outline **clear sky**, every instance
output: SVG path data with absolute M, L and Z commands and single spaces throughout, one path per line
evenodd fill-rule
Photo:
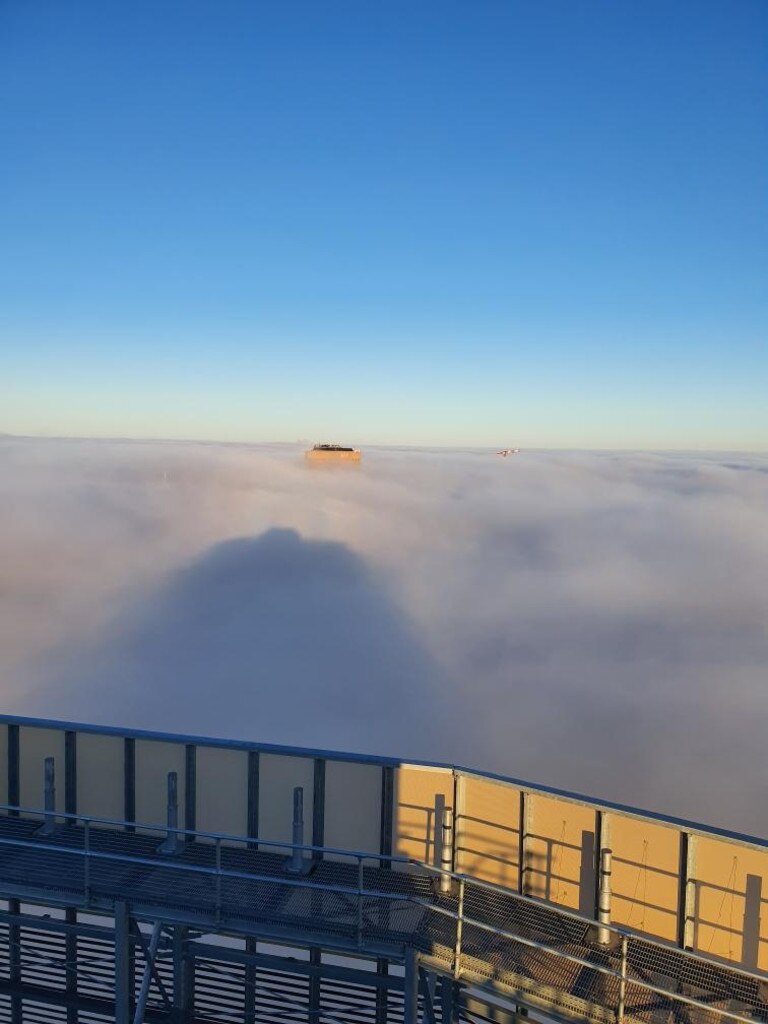
M 267 440 L 326 439 L 358 443 L 768 448 L 768 4 L 763 0 L 346 0 L 131 0 L 0 0 L 0 432 Z

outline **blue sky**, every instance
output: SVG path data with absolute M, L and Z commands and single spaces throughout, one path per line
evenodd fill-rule
M 1 0 L 0 22 L 0 432 L 251 440 L 327 438 L 358 442 L 597 447 L 768 448 L 768 145 L 765 116 L 768 9 L 764 1 L 489 0 L 482 3 L 195 0 L 114 4 L 85 0 Z

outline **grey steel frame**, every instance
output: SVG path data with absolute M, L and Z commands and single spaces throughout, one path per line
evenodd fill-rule
M 512 787 L 524 797 L 529 794 L 554 797 L 599 812 L 616 812 L 640 820 L 676 828 L 689 835 L 715 839 L 768 852 L 768 839 L 608 800 L 597 799 L 587 795 L 492 772 L 446 763 L 283 745 L 136 729 L 0 714 L 0 724 L 20 728 L 27 727 L 52 730 L 73 735 L 79 733 L 107 736 L 130 741 L 143 740 L 166 742 L 192 747 L 207 747 L 248 752 L 254 754 L 264 753 L 309 758 L 316 760 L 376 765 L 383 768 L 396 768 L 410 765 L 452 772 L 457 780 L 463 777 L 479 779 Z M 12 741 L 9 733 L 9 764 L 18 763 L 18 749 L 12 757 Z
M 405 964 L 404 1021 L 416 1022 L 421 972 L 426 969 L 457 984 L 487 986 L 518 1004 L 527 1004 L 563 1020 L 576 1017 L 561 1000 L 521 989 L 517 981 L 478 961 L 479 935 L 489 936 L 489 947 L 501 961 L 505 948 L 534 950 L 565 970 L 574 968 L 601 978 L 610 991 L 602 1005 L 586 1006 L 582 1015 L 601 1024 L 629 1018 L 628 989 L 641 992 L 702 1020 L 729 1020 L 752 1024 L 767 1011 L 754 1007 L 744 1012 L 690 995 L 673 976 L 668 986 L 630 973 L 629 950 L 639 942 L 662 962 L 689 963 L 703 976 L 726 977 L 742 987 L 751 983 L 761 992 L 767 976 L 737 968 L 618 927 L 601 918 L 598 945 L 586 943 L 582 954 L 501 926 L 493 900 L 501 900 L 505 908 L 549 913 L 560 925 L 588 931 L 596 926 L 593 920 L 529 896 L 409 858 L 327 847 L 258 840 L 259 851 L 275 852 L 287 861 L 298 853 L 324 859 L 340 858 L 340 864 L 353 865 L 354 884 L 329 882 L 285 873 L 236 870 L 225 865 L 224 851 L 253 848 L 255 838 L 59 812 L 3 804 L 0 808 L 15 829 L 29 819 L 43 824 L 26 838 L 0 833 L 0 897 L 114 915 L 116 960 L 116 1018 L 119 1024 L 127 1024 L 130 995 L 125 981 L 131 945 L 130 920 L 139 919 L 152 922 L 154 951 L 148 958 L 150 968 L 159 943 L 163 925 L 179 928 L 202 927 L 215 933 L 248 935 L 385 959 Z M 288 896 L 323 894 L 342 897 L 351 908 L 349 926 L 343 934 L 324 926 L 322 909 L 310 928 L 298 925 L 287 916 L 283 926 L 231 917 L 223 887 L 241 884 L 273 886 Z M 101 865 L 130 866 L 175 877 L 182 876 L 193 893 L 202 878 L 212 883 L 202 910 L 182 911 L 171 902 L 99 896 L 94 890 L 93 878 Z M 53 886 L 36 884 L 31 870 L 28 886 L 4 879 L 5 852 L 16 850 L 57 863 L 72 857 L 82 865 L 77 886 L 56 894 Z M 441 941 L 425 949 L 416 935 L 374 933 L 366 924 L 373 909 L 385 920 L 403 905 L 429 916 Z M 135 837 L 147 832 L 164 834 L 176 842 L 164 846 L 170 853 L 150 855 L 95 849 L 93 838 L 109 836 Z M 207 854 L 211 864 L 186 862 L 178 855 L 194 846 Z M 422 985 L 422 1006 L 429 1006 L 429 988 Z M 81 835 L 82 845 L 60 841 Z M 472 933 L 474 949 L 468 952 L 467 934 Z M 485 919 L 476 910 L 489 905 Z M 377 881 L 375 888 L 365 883 L 367 876 Z

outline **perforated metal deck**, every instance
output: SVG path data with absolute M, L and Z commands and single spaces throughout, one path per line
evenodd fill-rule
M 230 843 L 197 833 L 171 856 L 157 852 L 163 837 L 136 826 L 110 827 L 77 819 L 55 825 L 50 835 L 39 835 L 41 819 L 7 815 L 0 817 L 0 896 L 111 915 L 123 903 L 137 920 L 166 922 L 215 933 L 248 936 L 401 961 L 416 950 L 424 967 L 453 980 L 488 986 L 518 1002 L 563 1018 L 605 1022 L 631 1018 L 653 1024 L 669 1021 L 768 1020 L 768 994 L 758 976 L 613 928 L 610 943 L 600 944 L 589 920 L 530 897 L 454 875 L 449 893 L 439 893 L 440 872 L 423 865 L 378 857 L 341 857 L 335 852 L 317 851 L 302 875 L 287 873 L 288 856 L 257 847 L 253 839 Z

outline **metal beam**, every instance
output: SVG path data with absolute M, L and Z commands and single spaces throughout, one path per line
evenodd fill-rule
M 129 1024 L 130 1018 L 131 979 L 130 960 L 130 919 L 126 902 L 116 902 L 114 910 L 115 916 L 115 937 L 114 941 L 115 953 L 114 978 L 115 1002 L 115 1024 Z
M 684 832 L 680 832 L 680 859 L 678 913 L 677 940 L 680 947 L 687 950 L 692 950 L 695 944 L 696 908 L 696 882 L 695 877 L 697 836 Z
M 68 917 L 63 921 L 31 914 L 15 913 L 0 910 L 0 921 L 12 925 L 27 926 L 56 933 L 71 934 L 78 936 L 105 939 L 112 941 L 114 933 L 113 927 L 101 926 L 97 925 L 71 922 Z M 18 905 L 18 900 L 11 900 L 8 902 Z M 66 908 L 68 913 L 75 908 Z
M 9 944 L 9 982 L 13 985 L 21 984 L 21 931 L 19 925 L 12 922 L 9 926 L 8 940 Z M 22 1001 L 17 995 L 11 995 L 11 1024 L 22 1024 Z M 20 907 L 19 901 L 15 899 L 9 899 L 8 904 L 10 915 L 18 915 Z
M 304 843 L 304 787 L 298 786 L 293 788 L 292 844 L 293 842 L 291 857 L 286 869 L 290 873 L 300 875 L 307 872 L 307 862 L 305 858 Z
M 394 788 L 394 771 L 392 767 L 384 766 L 382 770 L 380 841 L 380 853 L 386 857 L 391 856 L 393 851 Z M 381 867 L 390 867 L 390 861 L 381 861 Z
M 157 986 L 163 1001 L 169 1010 L 172 1009 L 172 1002 L 162 978 L 157 970 L 156 959 L 157 950 L 151 954 L 151 942 L 148 944 L 136 920 L 132 918 L 131 925 L 132 933 L 143 952 L 145 963 L 149 970 L 151 975 Z M 159 923 L 162 931 L 163 923 L 157 921 L 153 923 L 153 930 Z
M 462 996 L 461 1001 L 461 1008 L 467 1013 L 494 1024 L 519 1024 L 520 1020 L 528 1014 L 524 1011 L 516 1012 L 472 996 Z
M 56 828 L 56 816 L 55 759 L 49 756 L 44 759 L 44 776 L 43 780 L 44 802 L 45 811 L 43 824 L 35 830 L 34 836 L 52 836 Z
M 73 997 L 77 997 L 77 987 L 78 973 L 77 969 L 78 959 L 77 912 L 75 908 L 67 908 L 65 912 L 65 919 L 67 924 L 72 926 L 73 930 L 65 934 L 66 980 L 66 988 L 67 994 Z M 77 1010 L 72 1007 L 67 1007 L 67 1024 L 78 1024 L 78 1017 Z
M 454 856 L 454 817 L 452 808 L 444 807 L 442 812 L 440 854 L 440 865 L 441 869 L 440 882 L 440 892 L 445 894 L 451 892 L 453 881 L 452 877 Z
M 434 975 L 431 976 L 433 980 L 430 984 L 430 977 L 424 969 L 420 967 L 418 971 L 419 977 L 419 982 L 424 1010 L 424 1015 L 428 1024 L 437 1024 L 434 1006 L 433 993 Z
M 418 960 L 418 953 L 412 949 L 407 949 L 405 955 L 404 1001 L 403 1024 L 418 1024 L 418 985 L 419 981 Z
M 12 806 L 18 806 L 20 802 L 20 731 L 18 725 L 9 725 L 7 741 L 8 769 L 8 804 Z M 17 816 L 18 812 L 11 811 L 12 815 Z
M 197 806 L 196 783 L 196 747 L 188 743 L 185 748 L 185 790 L 184 813 L 184 828 L 193 832 L 196 828 L 196 812 Z
M 159 740 L 172 743 L 187 743 L 219 749 L 270 753 L 308 758 L 325 757 L 347 763 L 392 767 L 405 765 L 443 771 L 455 771 L 470 779 L 474 778 L 552 798 L 577 806 L 614 811 L 624 816 L 645 822 L 674 828 L 739 846 L 751 848 L 763 853 L 768 849 L 768 840 L 680 818 L 647 811 L 632 806 L 609 801 L 598 801 L 585 795 L 551 786 L 537 785 L 528 780 L 470 769 L 466 766 L 411 760 L 404 762 L 390 757 L 335 751 L 320 750 L 313 748 L 220 739 L 148 730 L 130 729 L 24 716 L 0 714 L 0 722 L 8 725 L 10 742 L 12 730 L 20 726 L 63 731 L 67 729 L 89 734 L 135 740 L 140 739 Z
M 321 1008 L 320 1004 L 321 998 L 321 979 L 320 970 L 322 966 L 322 954 L 320 948 L 314 947 L 310 950 L 310 964 L 314 967 L 319 969 L 310 974 L 309 982 L 309 1018 L 310 1024 L 318 1024 L 320 1017 Z
M 135 822 L 135 740 L 131 737 L 126 737 L 124 743 L 124 814 L 126 822 Z M 128 826 L 128 831 L 135 831 L 132 826 Z
M 317 964 L 310 961 L 268 954 L 244 952 L 234 947 L 210 944 L 197 940 L 190 940 L 186 945 L 186 949 L 196 957 L 240 964 L 304 976 L 312 977 L 319 973 L 325 978 L 376 988 L 381 990 L 404 991 L 404 979 L 400 976 L 388 975 L 386 971 L 374 973 L 368 970 L 341 966 L 328 963 Z
M 258 838 L 259 830 L 259 796 L 260 774 L 259 752 L 249 750 L 247 760 L 247 837 Z M 258 849 L 258 843 L 249 844 L 250 848 Z
M 245 963 L 244 1020 L 244 1024 L 256 1024 L 256 993 L 257 975 L 256 964 L 248 959 Z M 245 938 L 245 957 L 254 957 L 257 952 L 257 940 L 253 938 Z
M 531 827 L 532 808 L 529 794 L 523 790 L 519 791 L 519 823 L 518 846 L 518 893 L 526 895 L 526 873 L 528 868 L 527 859 L 527 837 Z
M 611 919 L 612 881 L 612 849 L 603 847 L 600 851 L 600 872 L 598 910 L 598 942 L 604 946 L 611 941 L 612 933 L 609 927 Z
M 319 758 L 314 759 L 312 838 L 311 845 L 321 848 L 324 844 L 325 822 L 325 796 L 326 760 Z M 318 851 L 313 851 L 312 858 L 317 861 L 322 859 L 322 853 Z
M 114 1001 L 110 998 L 80 994 L 76 995 L 69 994 L 64 990 L 55 990 L 27 982 L 16 983 L 0 980 L 0 995 L 9 998 L 12 1006 L 16 1000 L 21 1006 L 26 999 L 32 1002 L 79 1012 L 94 1014 L 109 1020 L 114 1020 Z M 164 1010 L 160 1011 L 148 1006 L 145 1015 L 145 1023 L 168 1024 L 168 1013 Z
M 176 1024 L 185 1024 L 192 1018 L 194 1007 L 194 960 L 193 943 L 188 942 L 188 929 L 176 926 L 173 933 L 173 1018 Z
M 603 847 L 609 845 L 607 840 L 606 833 L 604 812 L 598 810 L 595 814 L 595 828 L 593 854 L 594 882 L 594 910 L 593 915 L 596 921 L 599 917 L 600 885 L 600 855 Z
M 64 809 L 67 814 L 75 814 L 77 810 L 77 733 L 68 729 L 65 733 L 65 792 Z
M 460 999 L 461 985 L 451 978 L 443 977 L 440 980 L 440 999 L 442 1019 L 443 1024 L 459 1024 L 460 1020 Z
M 169 771 L 167 775 L 167 827 L 166 838 L 157 848 L 157 852 L 166 855 L 176 855 L 182 847 L 182 842 L 178 832 L 179 823 L 178 816 L 178 779 L 176 771 Z
M 388 993 L 390 986 L 381 985 L 376 989 L 375 1010 L 375 1018 L 376 1024 L 387 1024 L 388 1018 Z M 389 962 L 385 959 L 378 959 L 376 963 L 376 967 L 377 985 L 380 980 L 388 981 L 388 974 Z
M 199 879 L 213 877 L 210 865 L 211 847 L 200 844 L 193 862 L 168 862 L 142 853 L 150 844 L 140 842 L 137 837 L 116 830 L 111 834 L 100 830 L 99 835 L 110 842 L 110 853 L 103 849 L 94 852 L 94 863 L 121 865 L 114 873 L 114 893 L 109 897 L 107 877 L 111 874 L 106 868 L 98 881 L 101 895 L 93 902 L 92 909 L 116 913 L 115 956 L 120 959 L 121 907 L 115 908 L 113 900 L 122 901 L 122 914 L 127 914 L 126 900 L 130 902 L 130 917 L 155 921 L 160 913 L 166 921 L 175 920 L 193 928 L 205 927 L 232 935 L 253 930 L 254 920 L 249 914 L 223 921 L 220 929 L 210 922 L 208 886 L 198 885 Z M 349 865 L 325 862 L 322 877 L 311 882 L 297 878 L 288 880 L 274 870 L 274 858 L 248 854 L 248 864 L 265 872 L 228 870 L 225 876 L 238 879 L 243 893 L 243 905 L 248 907 L 247 896 L 252 895 L 263 901 L 265 887 L 274 885 L 275 892 L 268 893 L 270 913 L 275 914 L 259 937 L 267 941 L 280 935 L 286 942 L 296 947 L 322 946 L 328 949 L 352 946 L 370 960 L 387 956 L 401 962 L 405 955 L 403 943 L 421 942 L 419 931 L 407 939 L 401 930 L 390 935 L 389 949 L 373 943 L 360 950 L 349 936 L 354 923 L 354 897 L 357 891 L 348 884 Z M 30 899 L 51 906 L 77 904 L 79 879 L 76 860 L 82 852 L 75 844 L 42 843 L 28 838 L 36 823 L 29 820 L 6 820 L 0 835 L 0 847 L 15 850 L 35 849 L 34 856 L 9 856 L 8 860 L 33 878 L 39 873 L 42 877 L 37 894 Z M 478 929 L 510 944 L 538 950 L 589 970 L 608 975 L 614 973 L 603 963 L 588 962 L 582 957 L 521 935 L 513 926 L 510 931 L 500 927 L 498 914 L 491 920 L 478 920 L 469 915 L 470 939 Z M 467 892 L 494 892 L 508 902 L 510 910 L 521 904 L 542 916 L 543 931 L 556 926 L 559 934 L 564 919 L 586 925 L 587 919 L 564 909 L 549 907 L 541 901 L 510 894 L 507 890 L 463 877 L 459 886 L 467 886 Z M 739 969 L 713 965 L 709 960 L 694 957 L 644 938 L 669 959 L 670 977 L 684 978 L 687 965 L 705 963 L 714 981 L 744 978 L 745 972 Z M 310 915 L 307 899 L 299 909 L 294 905 L 283 926 L 273 923 L 286 906 L 286 898 L 294 888 L 318 894 L 328 892 L 341 894 L 344 917 L 336 917 L 336 899 L 324 899 L 316 917 Z M 445 920 L 457 920 L 453 906 L 435 905 L 423 888 L 412 891 L 409 876 L 403 874 L 398 884 L 404 891 L 393 895 L 398 900 L 404 898 L 421 908 L 414 921 L 414 927 L 422 918 L 423 909 L 432 914 L 440 913 Z M 700 1009 L 703 1002 L 686 997 L 684 993 L 670 992 L 645 980 L 633 979 L 633 987 L 640 984 L 647 991 Z M 456 972 L 474 983 L 471 955 L 460 958 L 457 926 Z M 130 954 L 133 947 L 130 943 L 125 956 L 128 966 L 115 974 L 118 1011 L 123 972 L 131 979 Z M 600 928 L 611 933 L 609 906 L 604 905 Z M 429 955 L 423 953 L 420 963 L 438 971 L 445 970 L 445 963 L 432 966 Z M 188 888 L 177 887 L 177 879 L 183 871 L 190 881 Z M 127 849 L 137 849 L 141 855 L 116 853 L 121 843 Z M 408 995 L 408 1006 L 412 1008 L 411 978 L 403 989 Z M 381 882 L 392 881 L 391 872 L 379 872 Z M 18 890 L 4 888 L 4 895 L 19 898 Z M 720 1012 L 731 1020 L 745 1020 L 742 1015 Z M 66 839 L 77 838 L 77 830 L 69 829 Z M 500 962 L 490 958 L 487 966 L 495 968 Z M 508 987 L 516 991 L 517 983 L 513 978 Z M 168 906 L 161 910 L 160 901 L 167 898 Z M 147 899 L 147 905 L 136 904 L 135 899 Z M 169 890 L 167 896 L 162 892 L 167 879 Z M 272 864 L 270 875 L 262 860 Z M 178 959 L 183 965 L 185 958 L 182 950 Z M 124 865 L 141 865 L 145 871 Z M 189 955 L 194 958 L 195 950 L 190 946 Z M 605 869 L 602 879 L 607 880 L 609 872 Z M 473 912 L 483 914 L 482 905 Z M 386 892 L 376 894 L 383 900 Z M 603 896 L 610 895 L 607 885 Z M 466 953 L 472 952 L 473 940 Z M 204 898 L 196 905 L 201 892 Z M 399 948 L 392 949 L 396 939 Z
M 454 772 L 453 852 L 452 871 L 461 872 L 463 866 L 460 855 L 462 851 L 462 834 L 467 829 L 466 822 L 467 790 L 465 777 L 458 772 Z
M 145 952 L 145 967 L 132 1024 L 143 1024 L 146 1005 L 153 973 L 155 973 L 154 964 L 162 929 L 162 923 L 157 920 L 153 928 L 148 947 Z M 166 1003 L 168 997 L 163 993 Z

